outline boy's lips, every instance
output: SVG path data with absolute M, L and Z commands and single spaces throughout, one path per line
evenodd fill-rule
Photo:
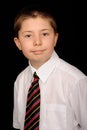
M 32 52 L 35 54 L 41 54 L 46 50 L 36 50 Z

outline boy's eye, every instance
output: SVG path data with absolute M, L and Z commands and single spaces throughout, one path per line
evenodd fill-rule
M 49 34 L 47 33 L 43 33 L 44 36 L 47 36 Z
M 29 34 L 24 37 L 31 37 L 31 35 Z

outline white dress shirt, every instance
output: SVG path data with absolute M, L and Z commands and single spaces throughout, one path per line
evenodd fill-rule
M 87 130 L 87 76 L 75 67 L 71 65 L 59 57 L 55 51 L 54 51 L 50 59 L 43 65 L 37 70 L 36 70 L 30 65 L 23 70 L 18 76 L 14 84 L 14 100 L 13 119 L 13 127 L 18 129 L 23 130 L 25 114 L 26 107 L 26 103 L 27 93 L 31 83 L 33 79 L 32 78 L 33 72 L 36 71 L 40 79 L 41 98 L 41 102 L 40 121 L 40 130 Z

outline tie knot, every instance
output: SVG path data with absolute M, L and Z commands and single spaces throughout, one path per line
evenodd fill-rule
M 39 78 L 36 72 L 34 72 L 33 76 L 35 77 L 33 78 L 39 79 Z

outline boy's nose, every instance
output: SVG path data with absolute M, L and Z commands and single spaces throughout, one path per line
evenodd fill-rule
M 35 39 L 34 42 L 34 46 L 38 46 L 41 45 L 41 41 L 39 37 L 38 39 Z
M 34 46 L 37 46 L 41 45 L 41 42 L 37 41 L 35 41 L 34 44 Z

